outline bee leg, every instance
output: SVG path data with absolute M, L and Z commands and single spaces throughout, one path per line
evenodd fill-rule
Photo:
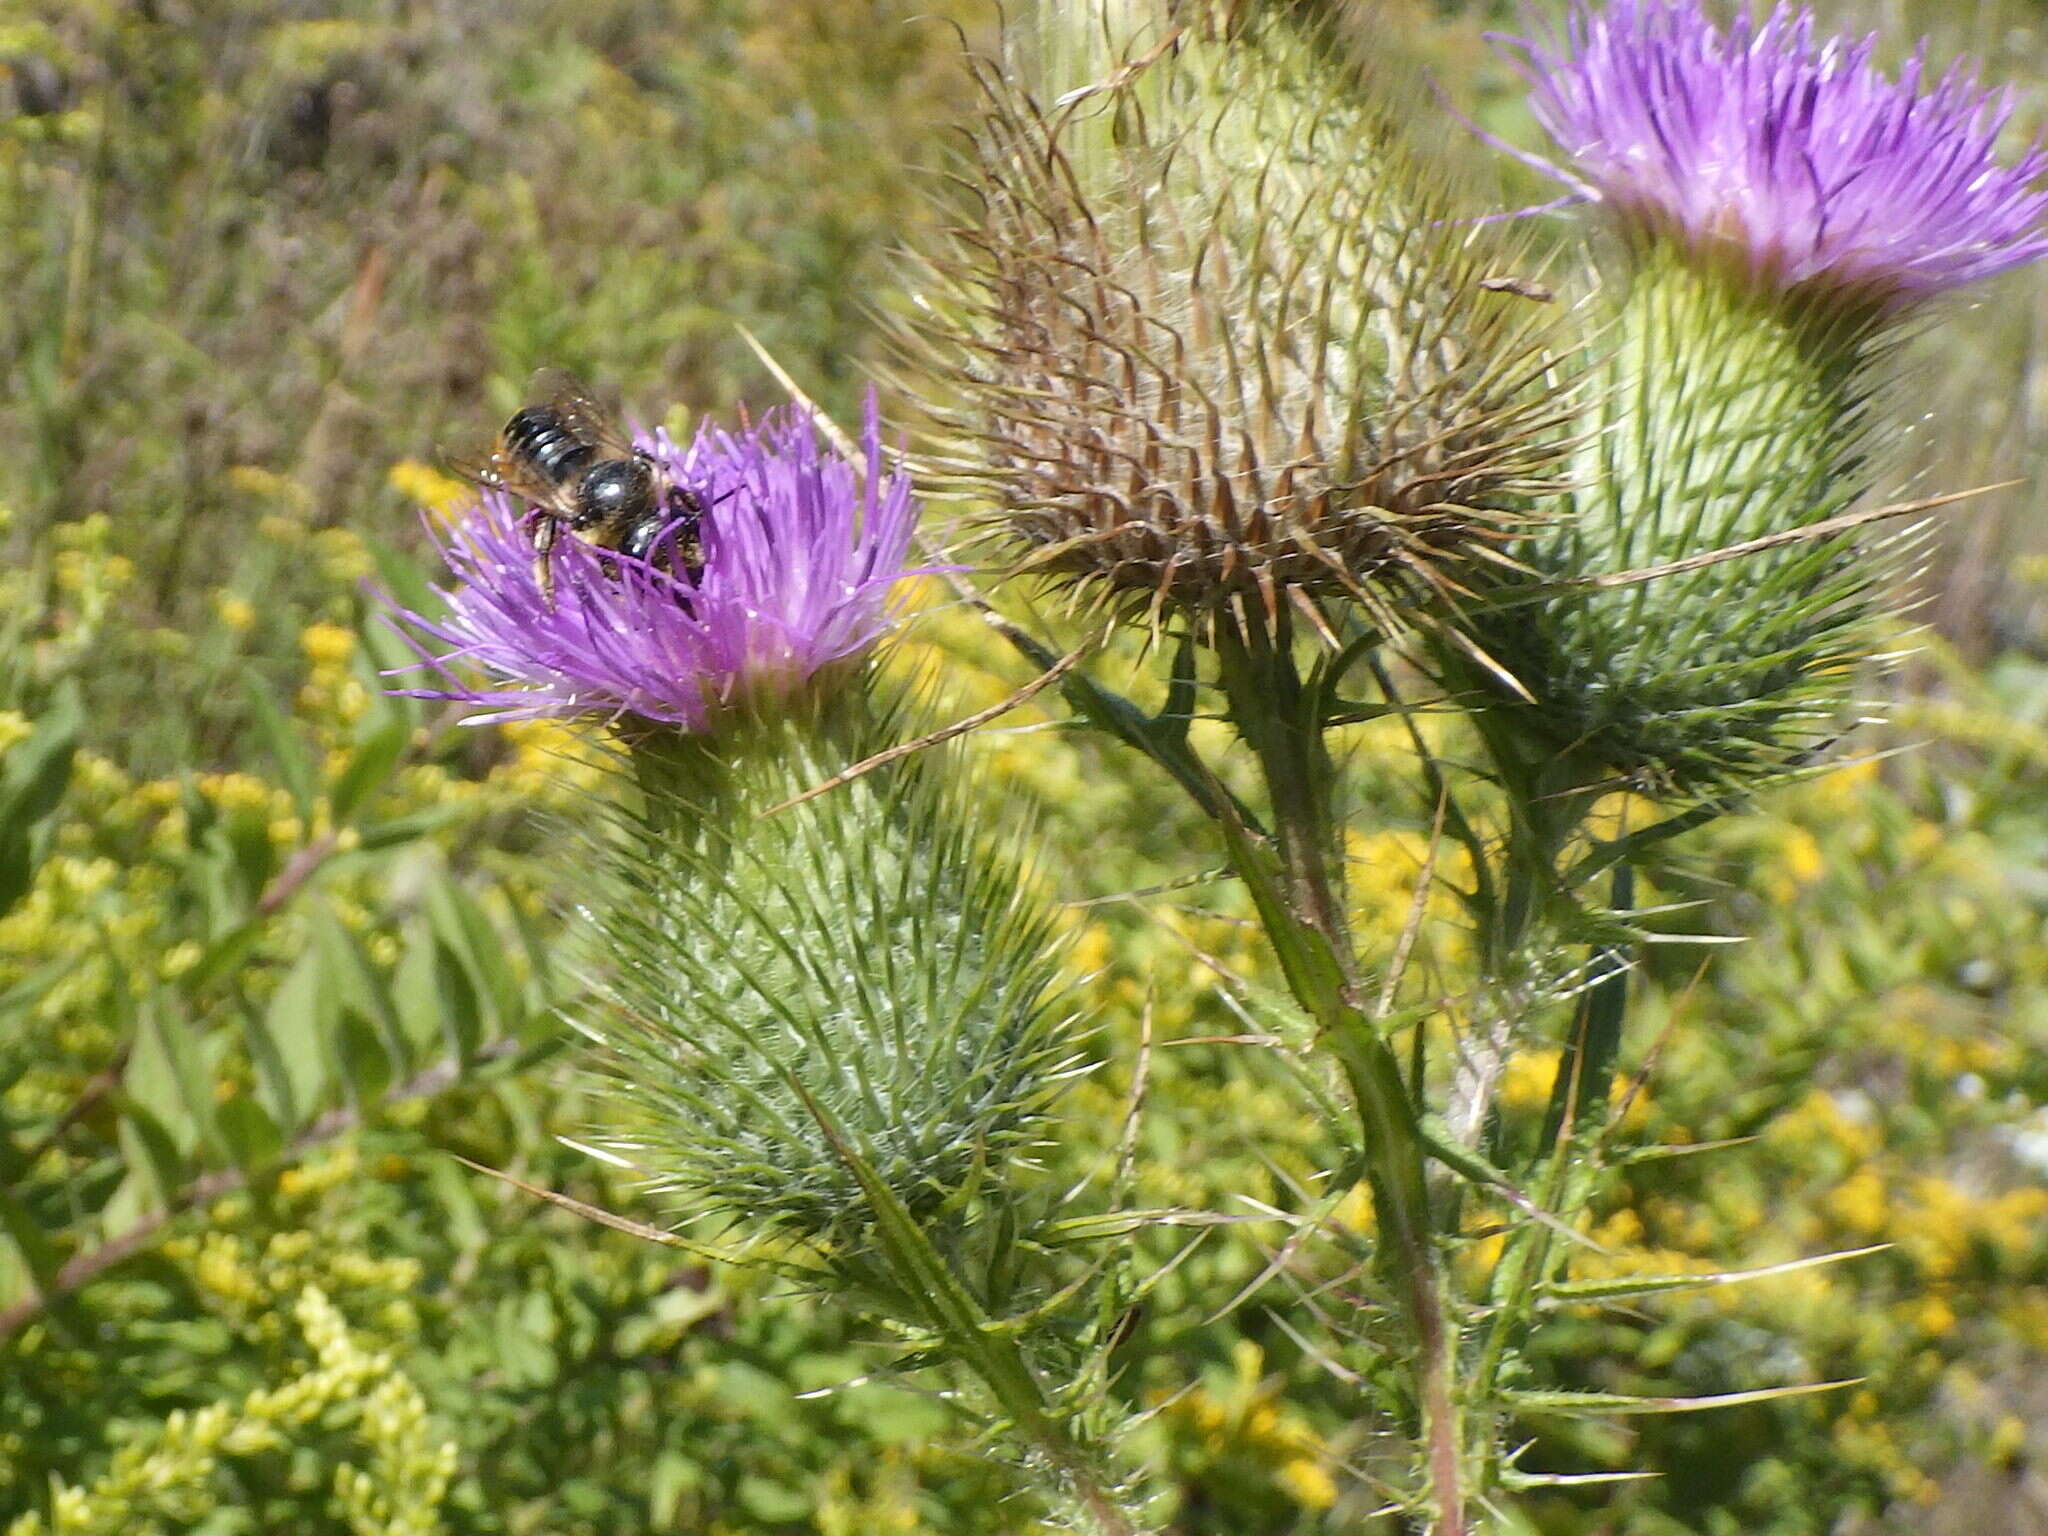
M 536 555 L 534 571 L 543 600 L 552 607 L 554 596 L 554 580 L 550 555 L 555 542 L 559 524 L 555 519 L 540 513 L 532 529 L 532 540 Z

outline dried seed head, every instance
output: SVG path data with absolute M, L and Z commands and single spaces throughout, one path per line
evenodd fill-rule
M 1184 22 L 1139 30 L 1064 94 L 1033 94 L 1014 84 L 1016 60 L 980 69 L 986 103 L 962 175 L 973 210 L 913 272 L 914 318 L 899 333 L 931 415 L 928 466 L 939 485 L 982 499 L 1018 568 L 1064 579 L 1079 604 L 1239 620 L 1292 603 L 1318 619 L 1329 599 L 1360 601 L 1383 623 L 1463 585 L 1460 569 L 1526 527 L 1530 498 L 1548 486 L 1558 461 L 1560 407 L 1541 344 L 1551 313 L 1524 285 L 1531 263 L 1492 226 L 1473 226 L 1332 56 L 1275 22 L 1237 15 L 1227 28 Z

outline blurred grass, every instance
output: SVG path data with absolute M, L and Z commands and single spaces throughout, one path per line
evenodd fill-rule
M 556 1055 L 544 810 L 578 778 L 558 732 L 456 732 L 437 714 L 384 715 L 359 587 L 385 545 L 414 551 L 436 446 L 488 435 L 536 364 L 577 368 L 649 414 L 774 401 L 733 326 L 743 322 L 837 413 L 856 401 L 874 297 L 963 83 L 942 7 L 875 0 L 630 0 L 232 5 L 18 3 L 0 16 L 0 116 L 1 454 L 0 768 L 21 764 L 75 695 L 82 732 L 0 935 L 0 1306 L 204 1177 L 240 1182 L 0 1347 L 0 1518 L 47 1505 L 49 1478 L 87 1484 L 177 1412 L 240 1398 L 304 1364 L 290 1309 L 317 1284 L 368 1347 L 389 1351 L 459 1458 L 440 1520 L 454 1532 L 1011 1532 L 1032 1528 L 993 1470 L 948 1442 L 944 1408 L 894 1387 L 797 1397 L 862 1375 L 874 1355 L 840 1320 L 740 1275 L 691 1268 L 456 1172 L 449 1150 L 614 1204 L 634 1196 L 552 1139 L 583 1129 L 582 1086 Z M 1653 954 L 1629 1070 L 1648 1074 L 1622 1134 L 1631 1146 L 1757 1137 L 1713 1156 L 1629 1164 L 1597 1218 L 1613 1269 L 1763 1263 L 1833 1246 L 1893 1242 L 1883 1257 L 1691 1301 L 1562 1317 L 1534 1371 L 1556 1385 L 1687 1392 L 1860 1375 L 1857 1392 L 1635 1426 L 1542 1424 L 1528 1467 L 1655 1470 L 1657 1482 L 1550 1495 L 1528 1506 L 1532 1528 L 1560 1536 L 2043 1530 L 2048 1244 L 2048 681 L 2033 483 L 1956 525 L 1929 589 L 1944 634 L 1893 737 L 1930 748 L 1781 794 L 1661 879 L 1710 905 L 1691 921 L 1755 935 L 1696 984 L 1690 951 Z M 981 743 L 1047 799 L 1052 873 L 1072 895 L 1113 1065 L 1077 1099 L 1078 1136 L 1114 1134 L 1141 1015 L 1157 1038 L 1138 1200 L 1237 1211 L 1243 1195 L 1294 1207 L 1329 1147 L 1289 1078 L 1255 1049 L 1181 1042 L 1244 1032 L 1216 984 L 1261 966 L 1229 888 L 1115 900 L 1183 871 L 1193 829 L 1106 751 L 1044 728 Z M 1210 1313 L 1259 1271 L 1273 1228 L 1206 1241 L 1133 1322 L 1123 1390 L 1162 1411 L 1143 1439 L 1187 1533 L 1360 1529 L 1377 1449 L 1295 1333 L 1345 1260 L 1332 1244 L 1227 1319 Z M 2044 283 L 2013 279 L 1920 341 L 1901 471 L 1953 485 L 2037 472 Z M 348 933 L 405 1033 L 407 988 L 466 985 L 491 1005 L 446 1092 L 393 1096 L 426 1046 L 351 1047 L 282 1108 L 252 1021 L 287 1019 L 297 966 Z M 364 1455 L 341 1420 L 202 1473 L 199 1512 L 173 1529 L 342 1531 L 328 1472 Z M 1393 1 L 1368 18 L 1490 127 L 1526 142 L 1509 77 L 1480 39 L 1503 10 Z M 1839 3 L 1830 11 L 1986 55 L 1991 73 L 2038 87 L 2048 51 L 2034 4 Z M 1356 901 L 1385 930 L 1406 917 L 1430 819 L 1375 762 L 1364 732 Z M 979 706 L 1018 680 L 969 625 L 941 616 L 915 642 Z M 1502 1137 L 1533 1137 L 1554 1060 L 1537 1040 L 1510 1081 Z M 463 897 L 509 955 L 502 976 L 446 931 Z M 1539 187 L 1470 154 L 1477 188 L 1525 204 Z M 286 1146 L 316 1110 L 348 1111 L 362 1126 Z M 1417 975 L 1456 976 L 1460 936 L 1444 930 Z M 1370 1371 L 1369 1340 L 1338 1342 L 1339 1364 Z M 190 1037 L 183 1066 L 146 1042 Z

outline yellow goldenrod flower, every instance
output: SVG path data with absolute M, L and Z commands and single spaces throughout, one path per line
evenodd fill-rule
M 234 594 L 223 592 L 216 595 L 214 605 L 216 614 L 223 626 L 237 634 L 246 633 L 254 624 L 257 616 L 255 606 L 249 600 Z
M 446 518 L 456 509 L 475 498 L 475 489 L 467 483 L 449 476 L 420 460 L 405 458 L 393 464 L 387 475 L 387 483 L 397 492 L 436 517 Z
M 307 626 L 301 633 L 300 642 L 302 650 L 315 665 L 339 665 L 346 662 L 353 653 L 355 644 L 355 634 L 342 626 L 322 622 Z

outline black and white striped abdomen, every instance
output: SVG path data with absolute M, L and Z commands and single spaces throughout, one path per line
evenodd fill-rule
M 559 486 L 587 466 L 596 457 L 596 448 L 573 433 L 554 410 L 543 405 L 521 410 L 511 418 L 504 429 L 503 440 L 507 450 L 522 458 L 539 474 Z

